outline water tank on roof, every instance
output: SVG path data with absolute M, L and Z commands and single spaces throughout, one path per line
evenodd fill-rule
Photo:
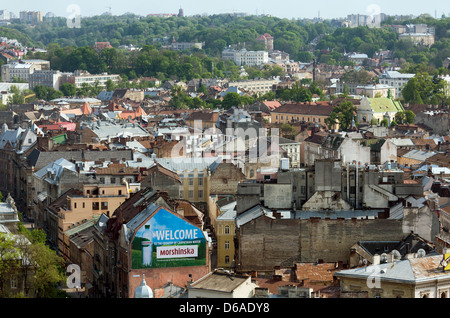
M 289 158 L 281 158 L 280 163 L 280 168 L 282 171 L 289 170 Z

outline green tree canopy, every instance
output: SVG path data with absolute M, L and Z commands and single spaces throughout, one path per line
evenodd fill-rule
M 339 127 L 342 131 L 346 131 L 350 128 L 356 113 L 356 108 L 351 101 L 346 100 L 342 102 L 337 106 L 334 107 L 329 117 L 324 120 L 328 128 L 331 129 L 336 125 L 339 125 Z

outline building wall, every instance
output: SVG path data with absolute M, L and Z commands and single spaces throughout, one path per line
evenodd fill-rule
M 433 133 L 440 135 L 448 135 L 450 128 L 449 113 L 448 112 L 438 113 L 435 114 L 431 113 L 420 112 L 416 115 L 414 120 L 415 124 L 423 124 L 433 129 Z
M 238 231 L 239 241 L 239 271 L 272 271 L 274 266 L 279 266 L 281 262 L 293 257 L 300 258 L 300 261 L 314 262 L 321 258 L 325 262 L 331 262 L 342 261 L 348 264 L 350 247 L 356 242 L 362 239 L 367 240 L 399 240 L 403 238 L 402 221 L 381 219 L 370 220 L 326 220 L 314 219 L 302 220 L 280 219 L 275 220 L 265 217 L 260 217 L 240 227 Z
M 237 186 L 240 181 L 244 180 L 245 177 L 238 167 L 231 163 L 221 163 L 213 172 L 210 178 L 210 194 L 236 194 L 237 190 Z
M 278 209 L 278 208 L 283 209 L 287 209 L 291 208 L 293 204 L 292 199 L 292 186 L 289 182 L 288 184 L 263 184 L 264 192 L 264 205 L 269 208 Z
M 319 125 L 325 123 L 325 119 L 329 117 L 327 116 L 322 116 L 310 114 L 308 115 L 299 114 L 287 113 L 271 113 L 271 122 L 277 124 L 290 123 L 294 121 L 303 121 L 311 123 L 316 123 L 316 121 Z
M 364 163 L 370 163 L 370 147 L 366 147 L 362 145 L 359 141 L 348 138 L 346 138 L 342 143 L 340 147 L 340 156 L 343 163 L 351 163 L 354 161 Z
M 183 198 L 192 202 L 207 202 L 209 197 L 210 189 L 210 177 L 209 173 L 207 169 L 199 171 L 196 168 L 192 171 L 186 171 L 183 173 L 179 174 L 183 181 L 181 186 L 182 192 L 180 192 L 180 198 Z
M 380 285 L 381 288 L 369 288 L 367 283 L 367 279 L 344 278 L 340 277 L 340 285 L 341 293 L 367 293 L 367 298 L 374 298 L 378 296 L 382 298 L 414 298 L 415 293 L 415 289 L 413 285 L 405 284 L 400 284 L 388 282 L 383 281 Z

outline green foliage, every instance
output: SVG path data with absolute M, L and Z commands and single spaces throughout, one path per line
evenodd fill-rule
M 313 94 L 316 94 L 322 97 L 323 93 L 318 83 L 312 82 L 308 85 L 303 85 L 301 81 L 296 81 L 291 88 L 279 88 L 275 93 L 277 98 L 284 101 L 305 102 L 312 101 Z
M 54 88 L 40 85 L 36 85 L 33 90 L 36 95 L 36 98 L 41 99 L 48 101 L 62 97 L 63 97 L 63 93 L 59 90 L 55 90 Z
M 411 78 L 403 88 L 401 92 L 403 98 L 405 102 L 413 104 L 426 104 L 449 105 L 449 100 L 445 93 L 445 81 L 437 76 L 431 76 L 427 73 L 418 73 L 412 78 Z
M 334 107 L 329 117 L 325 119 L 325 123 L 330 130 L 336 125 L 338 124 L 340 129 L 344 131 L 348 130 L 351 126 L 353 120 L 356 113 L 356 108 L 351 101 L 346 100 L 339 104 L 338 106 Z
M 397 112 L 394 117 L 395 123 L 398 124 L 414 124 L 414 122 L 415 114 L 410 110 L 406 110 L 408 111 L 401 112 Z
M 70 83 L 65 83 L 61 85 L 59 89 L 61 92 L 63 96 L 75 96 L 77 92 L 76 86 L 74 84 Z M 109 81 L 111 81 L 110 79 Z

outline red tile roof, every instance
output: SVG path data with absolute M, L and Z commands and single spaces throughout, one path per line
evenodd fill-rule
M 291 114 L 308 115 L 325 116 L 329 116 L 333 108 L 333 106 L 326 103 L 316 103 L 313 102 L 309 103 L 293 103 L 285 104 L 272 111 L 274 113 L 279 113 L 283 114 L 286 113 Z

